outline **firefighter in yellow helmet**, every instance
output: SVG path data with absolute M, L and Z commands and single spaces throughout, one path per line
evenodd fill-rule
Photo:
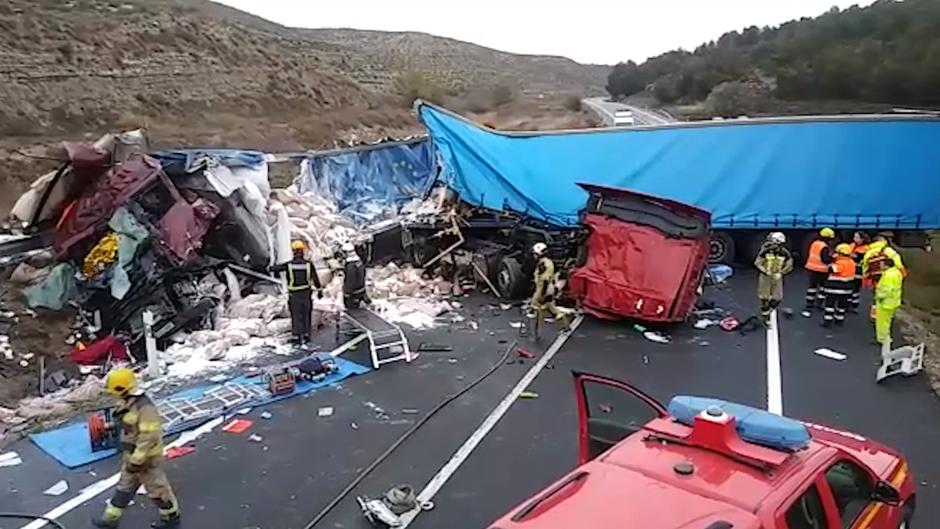
M 287 287 L 289 295 L 289 309 L 291 317 L 292 333 L 297 344 L 302 347 L 306 347 L 311 339 L 312 315 L 313 306 L 312 293 L 313 288 L 316 287 L 318 299 L 323 297 L 322 288 L 314 264 L 305 257 L 305 245 L 302 241 L 296 240 L 291 243 L 293 260 L 270 268 L 273 273 L 287 273 Z
M 151 524 L 152 529 L 165 529 L 178 527 L 180 522 L 179 504 L 165 473 L 160 467 L 163 459 L 163 426 L 157 408 L 148 396 L 139 388 L 136 375 L 130 368 L 118 368 L 107 374 L 106 389 L 108 393 L 118 398 L 118 404 L 114 411 L 115 418 L 120 421 L 121 465 L 120 477 L 116 489 L 101 517 L 92 521 L 99 528 L 112 529 L 117 527 L 123 514 L 139 487 L 143 485 L 149 498 L 155 503 L 159 511 L 159 519 Z
M 829 273 L 829 265 L 832 261 L 831 246 L 835 236 L 834 230 L 830 228 L 823 228 L 819 231 L 819 235 L 810 245 L 804 266 L 807 271 L 809 283 L 806 293 L 805 306 L 801 316 L 810 317 L 813 309 L 823 307 L 825 297 L 823 286 Z
M 853 290 L 853 285 L 855 278 L 855 263 L 853 258 L 851 245 L 846 243 L 836 244 L 834 258 L 828 266 L 829 272 L 823 286 L 825 297 L 824 317 L 823 326 L 828 327 L 834 323 L 841 326 L 845 321 L 846 313 Z

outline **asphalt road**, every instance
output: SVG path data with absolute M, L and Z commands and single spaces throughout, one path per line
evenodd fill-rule
M 635 125 L 659 125 L 668 123 L 673 121 L 666 116 L 643 108 L 618 102 L 611 101 L 605 97 L 584 98 L 582 102 L 597 113 L 606 125 L 613 126 L 615 112 L 623 110 L 632 111 L 635 121 Z
M 412 364 L 397 363 L 309 395 L 265 407 L 274 417 L 265 421 L 252 411 L 253 428 L 243 435 L 214 432 L 196 442 L 196 452 L 166 465 L 181 500 L 187 527 L 302 529 L 346 484 L 430 408 L 490 368 L 512 340 L 519 339 L 525 348 L 540 354 L 550 341 L 534 344 L 510 325 L 520 320 L 519 309 L 502 310 L 488 305 L 489 300 L 472 298 L 466 302 L 467 321 L 412 335 L 412 341 L 452 345 L 454 351 L 424 354 Z M 570 469 L 576 460 L 576 413 L 570 371 L 576 369 L 625 379 L 664 401 L 678 393 L 719 397 L 761 407 L 768 405 L 767 339 L 764 330 L 744 335 L 713 328 L 698 331 L 687 324 L 665 328 L 672 338 L 668 345 L 649 342 L 629 326 L 587 319 L 529 387 L 539 398 L 517 400 L 439 491 L 434 510 L 419 515 L 410 526 L 414 529 L 452 528 L 480 529 Z M 922 375 L 873 383 L 878 350 L 869 343 L 871 328 L 864 316 L 853 316 L 844 328 L 827 333 L 817 321 L 797 318 L 780 322 L 782 402 L 785 414 L 846 429 L 886 442 L 907 454 L 919 486 L 917 526 L 932 527 L 940 523 L 940 459 L 935 454 L 940 442 L 940 404 Z M 419 491 L 487 417 L 535 361 L 517 358 L 440 412 L 393 454 L 317 527 L 367 529 L 353 498 L 359 494 L 377 495 L 397 483 L 410 483 Z M 0 504 L 3 510 L 45 512 L 74 496 L 77 491 L 115 472 L 115 461 L 107 461 L 69 472 L 25 442 L 13 447 L 25 459 L 22 466 L 0 469 Z M 754 275 L 746 270 L 705 296 L 721 307 L 745 316 L 755 311 Z M 61 519 L 67 528 L 86 527 L 88 518 L 102 509 L 106 493 L 71 510 Z M 127 527 L 141 527 L 155 514 L 152 506 L 142 497 L 128 512 Z M 787 282 L 787 302 L 798 305 L 805 282 L 798 273 Z M 44 496 L 41 492 L 58 480 L 67 478 L 71 490 L 61 497 Z M 818 356 L 811 351 L 822 345 L 850 355 L 842 363 Z M 333 405 L 333 417 L 317 418 L 318 408 Z M 0 519 L 0 529 L 15 529 L 23 526 Z M 248 441 L 250 432 L 263 436 L 261 444 Z M 365 362 L 363 350 L 348 358 Z M 417 415 L 402 410 L 417 408 Z

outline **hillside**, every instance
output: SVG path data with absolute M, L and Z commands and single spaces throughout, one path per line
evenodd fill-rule
M 935 0 L 881 0 L 865 8 L 855 6 L 841 11 L 835 8 L 820 16 L 788 22 L 773 28 L 752 27 L 724 34 L 718 40 L 701 45 L 692 52 L 678 50 L 652 58 L 639 65 L 629 62 L 615 65 L 608 78 L 608 90 L 615 96 L 625 96 L 649 90 L 661 103 L 709 101 L 718 113 L 758 111 L 773 98 L 789 101 L 836 101 L 915 106 L 940 106 L 940 3 Z
M 3 0 L 0 4 L 0 211 L 38 172 L 56 164 L 41 157 L 58 154 L 49 148 L 61 141 L 95 137 L 109 130 L 145 126 L 161 146 L 228 146 L 284 151 L 331 146 L 338 140 L 365 139 L 412 134 L 421 129 L 395 90 L 394 80 L 403 73 L 417 72 L 445 86 L 452 97 L 460 98 L 460 87 L 477 86 L 474 80 L 487 79 L 490 87 L 502 82 L 525 93 L 582 93 L 602 85 L 605 70 L 554 57 L 518 56 L 444 38 L 415 34 L 390 34 L 336 30 L 315 31 L 288 28 L 226 6 L 203 0 Z M 372 50 L 388 50 L 377 57 Z
M 351 76 L 361 84 L 379 91 L 390 91 L 397 72 L 408 71 L 429 72 L 450 89 L 470 89 L 485 85 L 502 84 L 523 90 L 528 93 L 551 93 L 564 92 L 585 93 L 602 91 L 609 67 L 598 65 L 584 65 L 562 57 L 512 54 L 461 41 L 416 32 L 389 32 L 348 29 L 310 29 L 301 31 L 312 38 L 322 42 L 336 45 L 336 49 L 346 52 Z

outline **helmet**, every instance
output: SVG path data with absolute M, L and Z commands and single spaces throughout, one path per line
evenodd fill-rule
M 348 242 L 342 245 L 341 250 L 348 253 L 350 252 L 354 252 L 355 248 L 353 244 Z
M 786 237 L 784 233 L 780 232 L 772 232 L 767 236 L 767 240 L 779 244 L 786 244 Z
M 546 244 L 542 242 L 538 242 L 533 245 L 532 250 L 535 255 L 540 255 L 544 254 L 547 249 L 547 245 Z
M 841 243 L 835 246 L 835 252 L 839 254 L 848 256 L 852 254 L 852 248 L 850 244 L 845 243 Z
M 833 238 L 835 237 L 835 233 L 833 229 L 826 227 L 827 228 L 822 228 L 819 232 L 820 237 L 827 238 Z
M 291 242 L 291 249 L 295 252 L 302 251 L 305 249 L 305 245 L 303 241 L 299 240 L 295 240 Z
M 125 397 L 137 389 L 138 381 L 135 373 L 130 368 L 122 367 L 113 370 L 109 372 L 106 378 L 106 391 L 112 395 L 121 398 Z

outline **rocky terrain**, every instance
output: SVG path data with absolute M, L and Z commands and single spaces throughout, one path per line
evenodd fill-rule
M 0 139 L 0 210 L 5 210 L 18 192 L 42 170 L 55 165 L 52 147 L 62 140 L 92 139 L 109 130 L 146 126 L 155 140 L 166 146 L 204 145 L 289 150 L 323 147 L 344 139 L 366 139 L 415 133 L 421 129 L 397 94 L 394 80 L 403 73 L 417 71 L 445 87 L 451 99 L 482 84 L 510 86 L 518 95 L 583 94 L 603 86 L 605 68 L 580 65 L 564 58 L 513 55 L 449 39 L 409 33 L 402 34 L 343 30 L 305 30 L 288 28 L 208 0 L 6 0 L 0 3 Z

